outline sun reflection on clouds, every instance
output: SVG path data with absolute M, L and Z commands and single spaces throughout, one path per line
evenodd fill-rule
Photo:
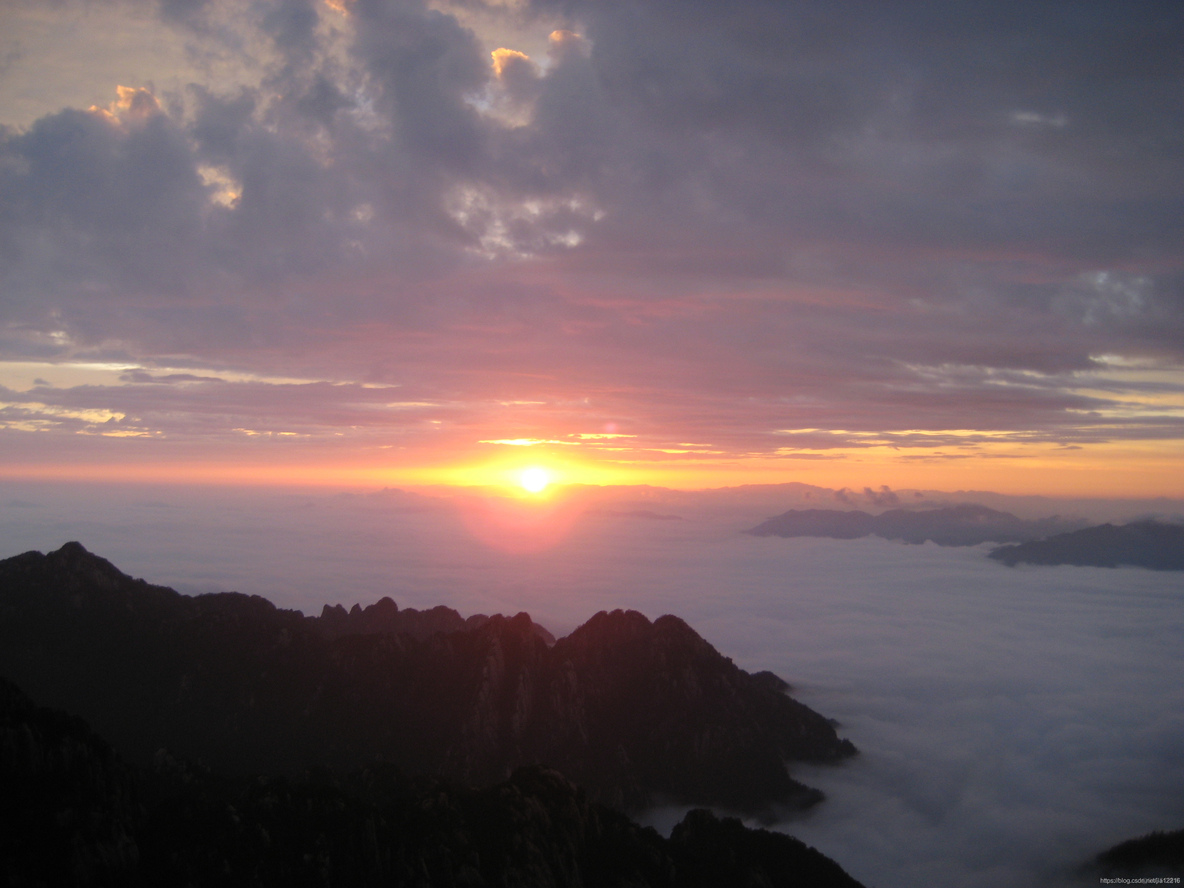
M 116 90 L 118 98 L 104 109 L 92 104 L 88 111 L 99 116 L 116 125 L 146 119 L 161 112 L 161 107 L 157 99 L 149 89 L 117 85 Z
M 568 538 L 584 512 L 573 500 L 563 497 L 546 498 L 536 497 L 475 496 L 458 500 L 457 505 L 463 525 L 470 535 L 485 546 L 508 554 L 519 555 L 536 553 L 552 548 Z

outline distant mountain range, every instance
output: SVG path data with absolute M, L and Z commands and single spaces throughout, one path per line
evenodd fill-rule
M 1056 535 L 1042 540 L 997 548 L 989 553 L 990 557 L 1011 566 L 1021 562 L 1040 565 L 1069 565 L 1105 567 L 1134 566 L 1157 570 L 1184 570 L 1184 525 L 1164 523 L 1148 520 L 1118 526 L 1107 524 Z
M 1084 527 L 1086 521 L 1053 517 L 1034 520 L 1022 519 L 1012 514 L 972 503 L 946 507 L 920 510 L 891 509 L 877 515 L 857 510 L 844 511 L 819 509 L 791 510 L 767 520 L 744 532 L 757 536 L 802 537 L 825 537 L 839 539 L 855 539 L 872 535 L 917 544 L 931 541 L 942 546 L 970 546 L 988 542 L 1025 542 Z
M 1019 563 L 1113 567 L 1124 565 L 1160 570 L 1184 570 L 1184 525 L 1145 520 L 1118 526 L 1107 524 L 1088 528 L 1083 520 L 1054 517 L 1029 520 L 973 503 L 947 507 L 918 510 L 892 509 L 876 515 L 857 510 L 790 510 L 743 532 L 756 536 L 813 537 L 856 539 L 872 535 L 915 544 L 931 541 L 942 546 L 970 546 L 988 542 L 1016 543 L 991 550 L 988 556 L 1011 566 Z
M 790 778 L 784 761 L 836 762 L 856 753 L 828 720 L 786 695 L 784 682 L 767 673 L 752 675 L 736 667 L 676 616 L 651 621 L 635 611 L 602 612 L 556 643 L 526 614 L 465 620 L 449 609 L 399 610 L 391 600 L 351 611 L 328 607 L 316 618 L 277 608 L 265 599 L 230 592 L 190 597 L 129 577 L 74 542 L 48 554 L 31 552 L 0 562 L 0 671 L 40 703 L 81 715 L 135 765 L 148 765 L 160 749 L 229 774 L 293 774 L 315 765 L 345 771 L 391 761 L 409 774 L 430 774 L 469 785 L 490 785 L 524 764 L 547 763 L 586 788 L 593 800 L 631 811 L 656 801 L 710 805 L 753 813 L 816 803 L 822 795 Z

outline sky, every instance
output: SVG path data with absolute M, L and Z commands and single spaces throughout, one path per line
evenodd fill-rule
M 794 481 L 827 486 L 957 488 L 1072 496 L 1184 496 L 1184 6 L 1176 2 L 827 2 L 659 0 L 4 0 L 0 8 L 0 469 L 4 478 L 345 485 L 505 483 L 531 465 L 558 481 L 698 488 Z
M 472 520 L 473 495 L 454 491 L 431 496 L 395 490 L 349 493 L 321 491 L 0 481 L 0 559 L 30 549 L 49 551 L 74 538 L 130 575 L 193 593 L 230 590 L 263 595 L 278 605 L 318 615 L 323 605 L 365 606 L 389 595 L 403 608 L 453 607 L 462 614 L 526 612 L 561 637 L 602 609 L 634 608 L 652 619 L 674 612 L 743 670 L 772 670 L 792 684 L 795 698 L 837 722 L 861 754 L 840 767 L 792 767 L 794 776 L 828 795 L 809 817 L 775 825 L 825 852 L 868 887 L 1038 888 L 1097 885 L 1097 877 L 1074 879 L 1074 869 L 1108 846 L 1152 831 L 1184 828 L 1184 601 L 1180 574 L 1129 568 L 1006 566 L 986 557 L 990 546 L 951 549 L 886 541 L 760 538 L 740 533 L 777 510 L 839 491 L 677 491 L 610 487 L 575 515 L 552 514 L 536 528 L 545 546 L 512 547 Z M 667 830 L 682 812 L 657 810 L 646 819 Z M 861 507 L 871 508 L 867 492 L 854 495 Z

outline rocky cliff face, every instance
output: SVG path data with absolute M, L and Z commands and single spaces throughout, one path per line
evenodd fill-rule
M 856 752 L 823 717 L 785 695 L 774 676 L 749 676 L 674 616 L 651 621 L 637 612 L 602 613 L 550 647 L 528 615 L 489 617 L 452 631 L 344 633 L 258 598 L 231 593 L 190 597 L 128 577 L 74 543 L 46 555 L 31 552 L 0 563 L 0 670 L 45 703 L 81 714 L 134 762 L 149 762 L 160 747 L 231 773 L 291 773 L 315 765 L 347 770 L 386 760 L 413 774 L 435 774 L 475 785 L 505 779 L 517 766 L 540 763 L 555 767 L 587 787 L 592 798 L 629 810 L 646 806 L 657 799 L 758 812 L 813 803 L 822 796 L 790 779 L 784 760 L 837 761 Z
M 695 888 L 724 885 L 801 886 L 860 888 L 835 862 L 787 835 L 745 829 L 738 820 L 720 819 L 704 810 L 690 812 L 669 840 L 592 801 L 559 773 L 535 766 L 516 770 L 508 779 L 483 789 L 463 788 L 435 778 L 410 779 L 387 765 L 340 775 L 324 770 L 295 777 L 225 777 L 160 753 L 145 767 L 128 766 L 80 719 L 33 705 L 16 687 L 0 679 L 0 823 L 0 877 L 11 886 L 60 885 L 93 886 L 234 885 L 334 888 L 400 885 L 415 888 L 444 885 L 566 888 Z

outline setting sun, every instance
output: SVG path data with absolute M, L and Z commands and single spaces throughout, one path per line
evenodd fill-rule
M 546 469 L 539 467 L 531 467 L 522 471 L 519 477 L 519 482 L 522 488 L 532 493 L 541 493 L 552 481 L 551 473 Z

